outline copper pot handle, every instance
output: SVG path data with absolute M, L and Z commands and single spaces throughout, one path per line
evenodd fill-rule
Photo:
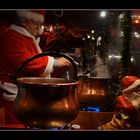
M 73 67 L 74 71 L 74 80 L 77 81 L 78 80 L 77 73 L 77 69 L 75 61 L 69 56 L 63 53 L 51 52 L 45 52 L 38 54 L 32 57 L 27 59 L 20 65 L 19 66 L 16 71 L 12 76 L 12 78 L 15 82 L 17 78 L 17 76 L 26 64 L 33 60 L 42 56 L 47 56 L 47 55 L 55 57 L 64 57 L 70 61 Z

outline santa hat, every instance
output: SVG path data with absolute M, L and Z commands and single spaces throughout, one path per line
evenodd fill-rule
M 45 11 L 43 10 L 17 10 L 16 13 L 18 17 L 20 17 L 33 20 L 37 22 L 43 23 L 45 18 Z
M 123 89 L 125 89 L 129 87 L 131 85 L 137 80 L 140 79 L 138 77 L 134 76 L 124 76 L 122 79 L 122 85 Z

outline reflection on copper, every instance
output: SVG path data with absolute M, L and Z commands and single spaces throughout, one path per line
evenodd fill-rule
M 106 102 L 109 96 L 109 91 L 108 84 L 109 78 L 92 77 L 92 78 L 83 77 L 81 78 L 80 78 L 78 87 L 78 91 L 77 93 L 78 99 L 80 103 L 81 104 L 85 106 L 85 105 L 88 106 L 100 105 Z

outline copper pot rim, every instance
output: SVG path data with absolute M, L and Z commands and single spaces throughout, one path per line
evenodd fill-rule
M 78 85 L 79 83 L 79 81 L 70 80 L 62 78 L 55 78 L 41 77 L 24 77 L 20 78 L 17 78 L 16 80 L 18 84 L 34 85 L 51 86 L 65 86 Z

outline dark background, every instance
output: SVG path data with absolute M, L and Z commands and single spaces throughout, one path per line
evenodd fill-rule
M 104 20 L 99 17 L 99 12 L 101 11 L 100 9 L 92 10 L 83 10 L 85 9 L 79 10 L 81 9 L 73 10 L 58 10 L 60 9 L 54 10 L 49 10 L 51 9 L 47 10 L 46 11 L 45 24 L 50 24 L 54 25 L 58 23 L 58 24 L 62 25 L 66 25 L 71 27 L 78 26 L 85 28 L 90 28 L 88 29 L 97 28 L 99 29 L 105 25 L 107 25 L 112 24 L 113 20 L 123 11 L 121 10 L 105 10 L 110 12 L 109 13 L 108 17 Z M 2 22 L 6 22 L 11 23 L 13 21 L 15 14 L 15 10 L 8 10 L 2 9 L 4 10 L 0 10 L 0 21 Z

